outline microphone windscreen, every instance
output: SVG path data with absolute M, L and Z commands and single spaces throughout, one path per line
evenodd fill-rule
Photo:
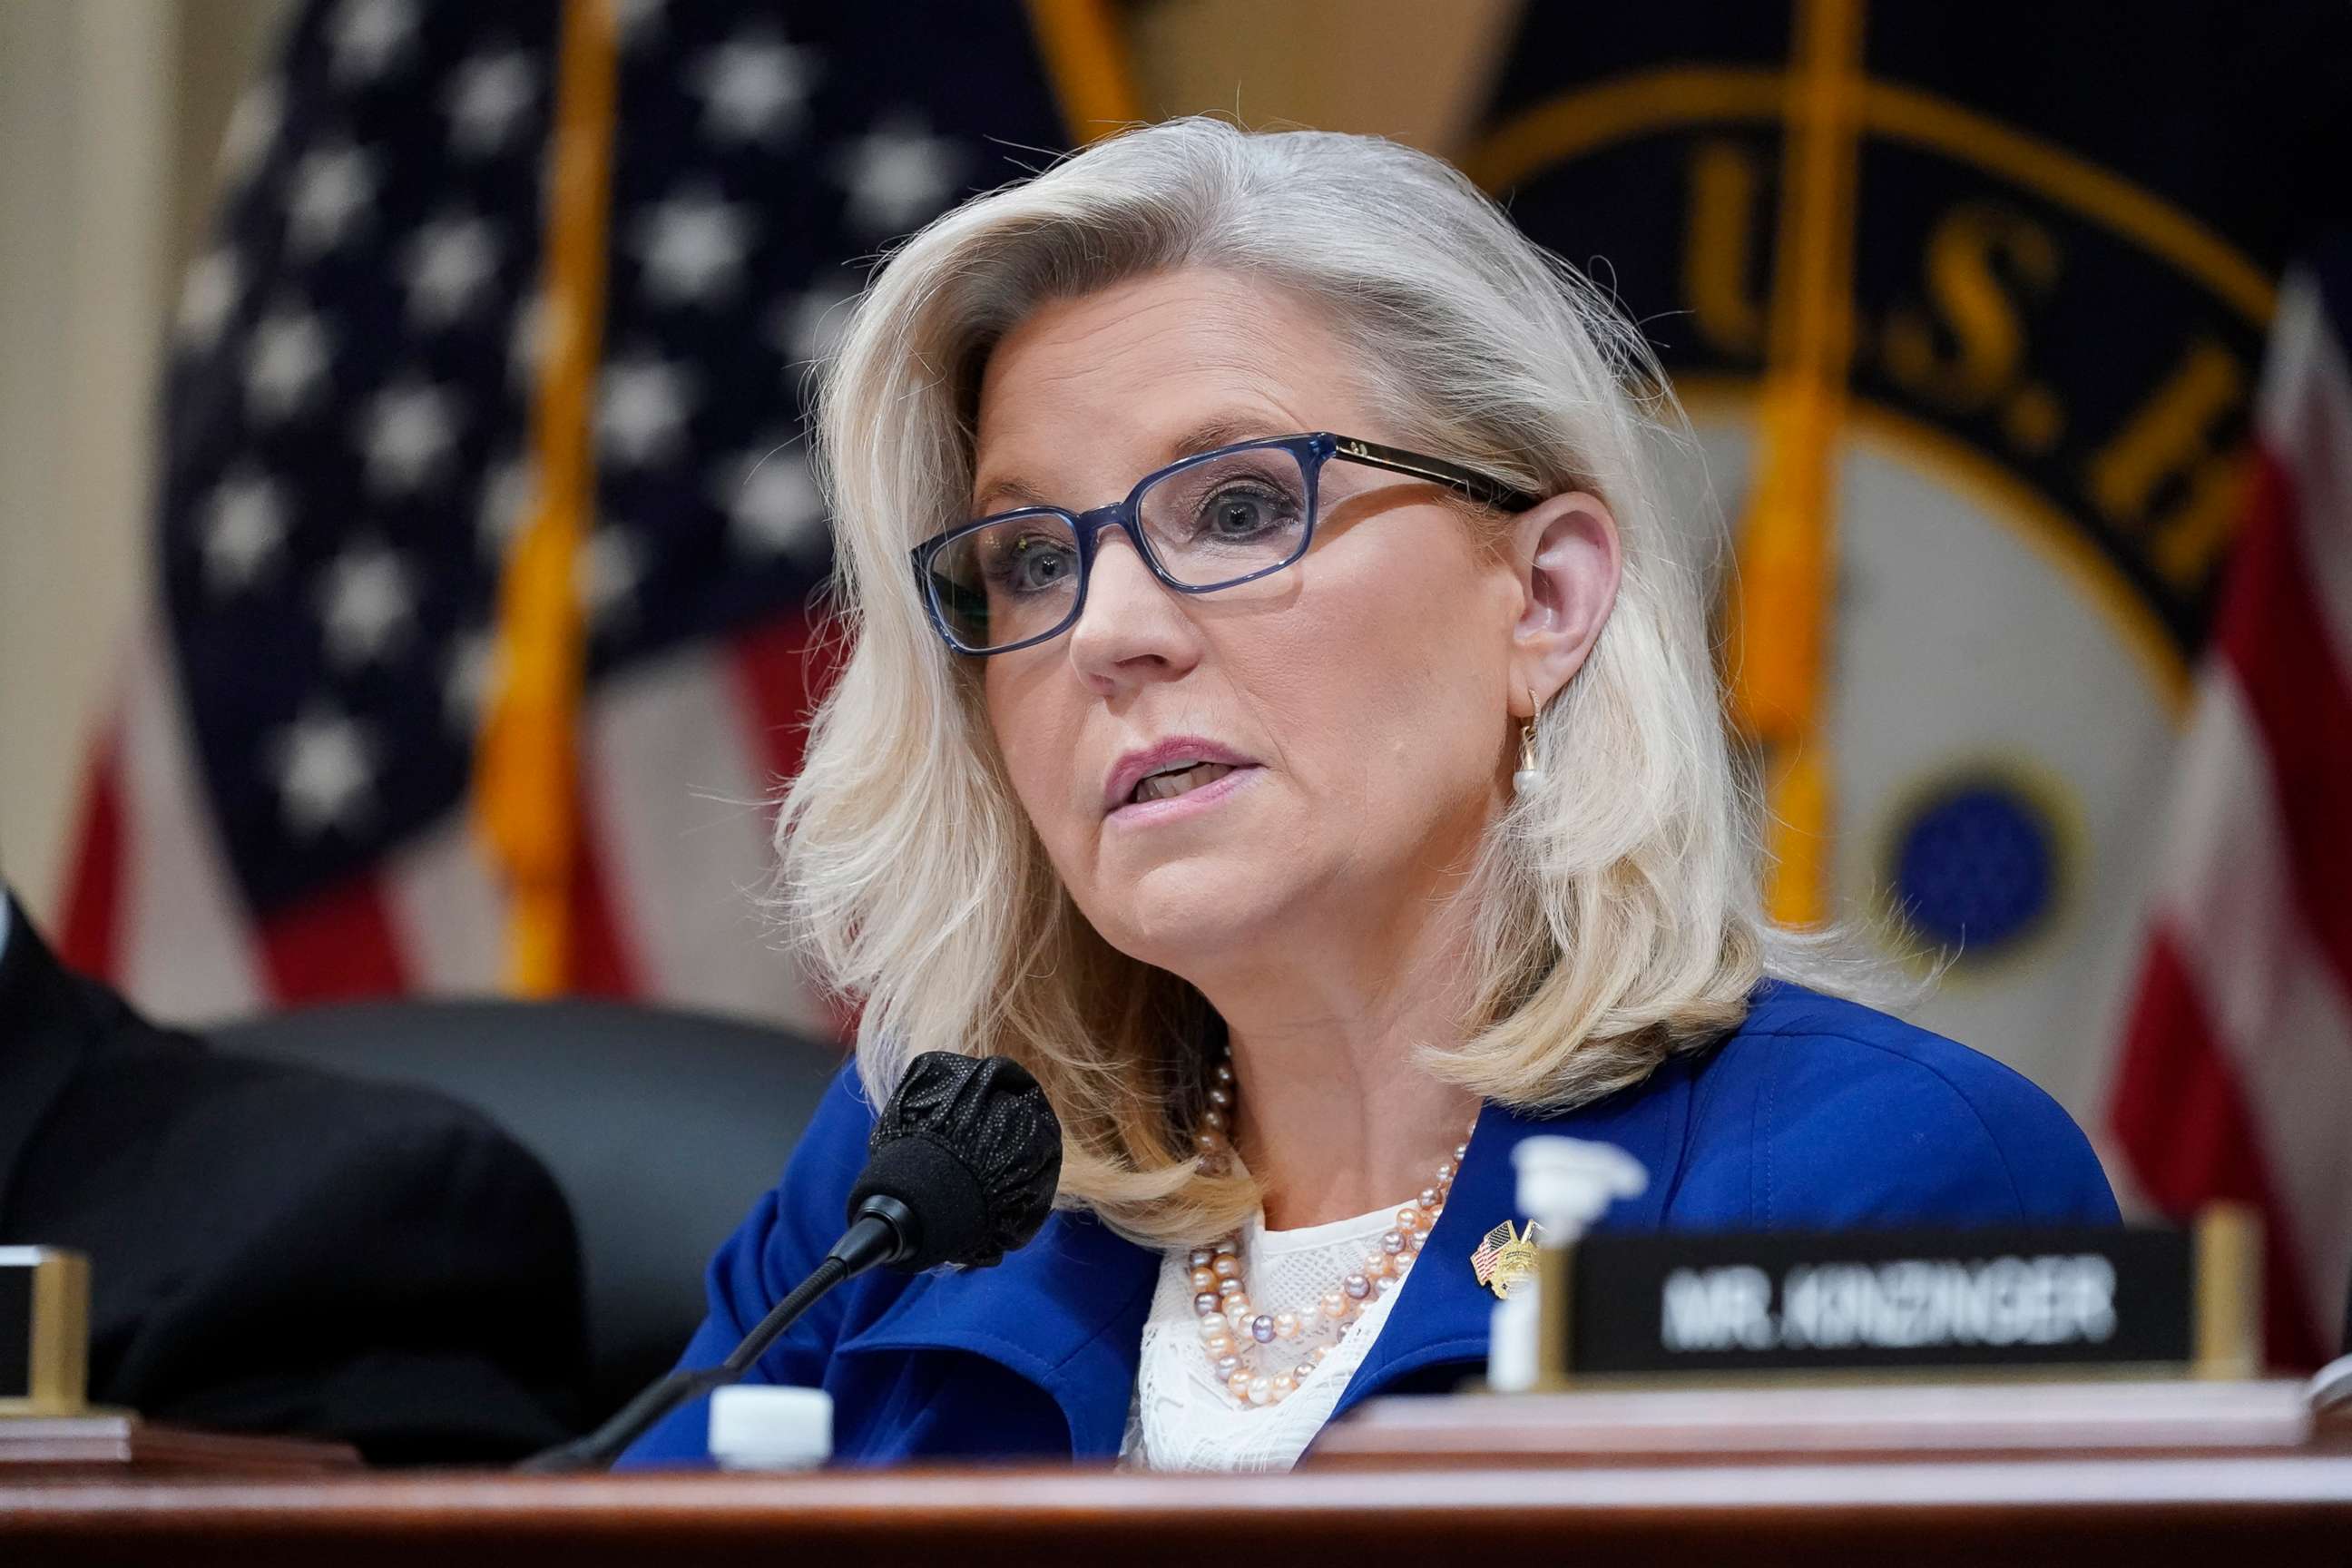
M 850 1194 L 847 1211 L 854 1224 L 865 1201 L 877 1195 L 896 1199 L 916 1216 L 913 1251 L 895 1266 L 913 1272 L 949 1263 L 975 1267 L 990 1266 L 1033 1237 L 1049 1215 L 1062 1162 L 1059 1123 L 1034 1078 L 1017 1063 L 1002 1057 L 974 1058 L 937 1050 L 916 1058 L 877 1121 L 869 1144 L 869 1162 Z

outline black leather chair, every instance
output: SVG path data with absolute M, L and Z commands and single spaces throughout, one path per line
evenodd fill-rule
M 670 1365 L 703 1314 L 702 1272 L 710 1254 L 775 1179 L 843 1057 L 837 1047 L 756 1024 L 675 1010 L 570 999 L 554 1003 L 415 1001 L 355 1004 L 299 1010 L 210 1030 L 216 1049 L 309 1064 L 355 1077 L 427 1087 L 473 1107 L 503 1127 L 541 1161 L 569 1200 L 581 1239 L 593 1386 L 588 1393 L 599 1418 Z

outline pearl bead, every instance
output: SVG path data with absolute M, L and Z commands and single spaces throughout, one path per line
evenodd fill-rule
M 1307 1312 L 1259 1313 L 1247 1298 L 1237 1236 L 1187 1252 L 1199 1329 L 1208 1359 L 1236 1401 L 1252 1405 L 1270 1405 L 1288 1396 L 1328 1356 L 1369 1300 L 1394 1289 L 1424 1248 L 1467 1155 L 1467 1140 L 1435 1169 L 1433 1184 L 1396 1212 L 1393 1227 L 1380 1236 L 1380 1247 Z M 1205 1103 L 1194 1138 L 1200 1172 L 1221 1176 L 1234 1169 L 1229 1136 L 1237 1093 L 1229 1054 L 1210 1065 Z M 1290 1373 L 1245 1366 L 1242 1353 L 1249 1345 L 1310 1337 L 1322 1338 Z

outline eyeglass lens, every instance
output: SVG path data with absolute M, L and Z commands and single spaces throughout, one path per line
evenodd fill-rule
M 1169 579 L 1196 590 L 1221 587 L 1287 563 L 1301 552 L 1311 523 L 1307 478 L 1299 458 L 1286 448 L 1263 447 L 1220 454 L 1159 476 L 1139 498 L 1138 513 L 1150 553 Z M 957 536 L 933 555 L 929 567 L 932 597 L 959 644 L 975 652 L 1005 647 L 1057 631 L 1071 618 L 1078 590 L 1079 552 L 1076 533 L 1066 516 L 1043 512 L 1015 515 Z

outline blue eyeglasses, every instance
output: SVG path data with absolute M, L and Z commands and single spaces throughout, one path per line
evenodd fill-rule
M 1251 440 L 1189 457 L 1143 477 L 1123 501 L 1079 513 L 1058 508 L 1030 508 L 992 515 L 957 526 L 914 547 L 911 559 L 934 625 L 952 650 L 982 657 L 1030 647 L 1062 634 L 1079 619 L 1100 533 L 1108 527 L 1123 530 L 1158 581 L 1177 593 L 1203 595 L 1267 576 L 1299 560 L 1313 542 L 1320 470 L 1334 458 L 1438 483 L 1479 503 L 1516 513 L 1534 506 L 1538 497 L 1446 460 L 1326 432 Z

